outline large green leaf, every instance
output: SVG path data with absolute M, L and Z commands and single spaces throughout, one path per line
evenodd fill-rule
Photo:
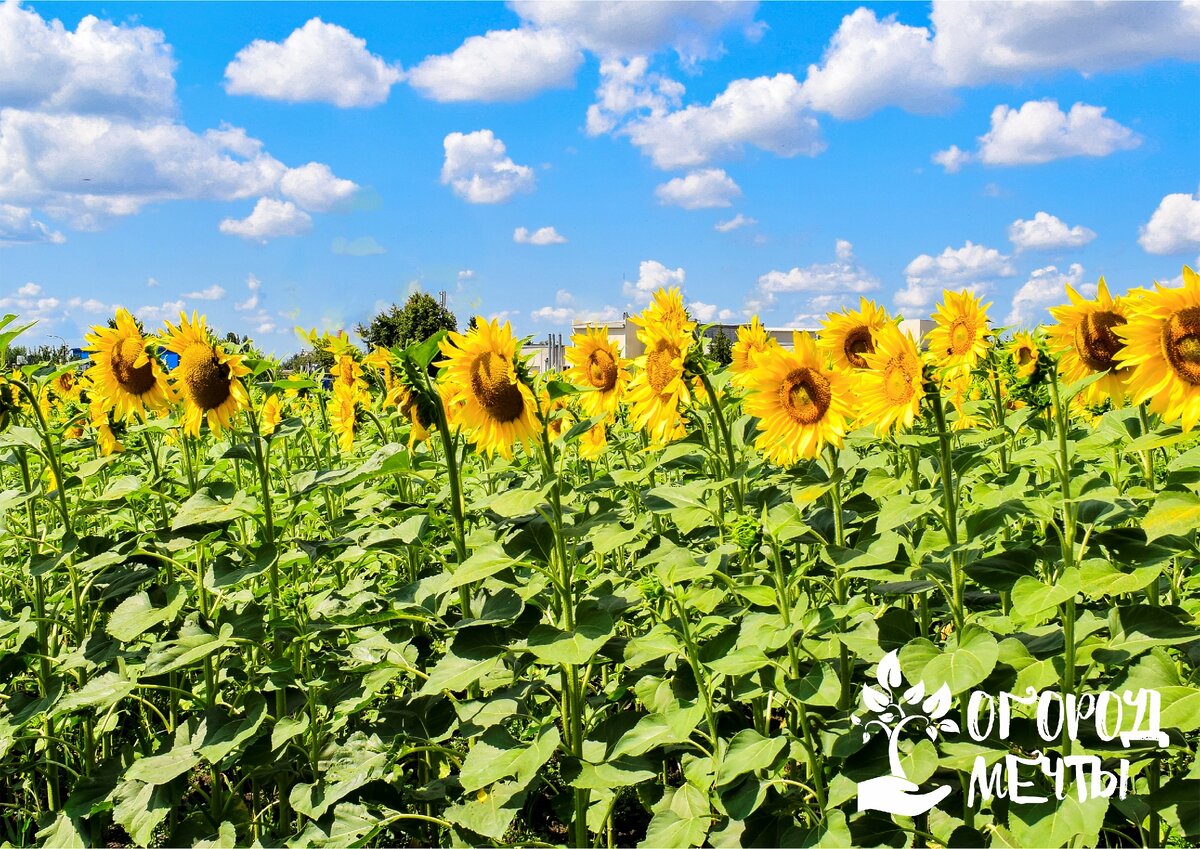
M 782 736 L 767 738 L 752 729 L 744 729 L 733 736 L 721 758 L 718 785 L 725 785 L 741 775 L 761 769 L 768 769 L 778 756 L 788 745 L 787 738 Z
M 968 624 L 960 634 L 951 635 L 944 652 L 922 637 L 911 641 L 900 650 L 899 659 L 904 675 L 910 682 L 923 681 L 927 692 L 933 693 L 943 684 L 948 685 L 953 695 L 963 692 L 982 682 L 994 669 L 999 653 L 998 644 L 990 632 L 974 624 Z
M 1150 509 L 1143 519 L 1141 525 L 1149 542 L 1167 535 L 1187 535 L 1200 525 L 1200 496 L 1188 491 L 1168 490 L 1159 493 Z
M 578 607 L 574 631 L 565 631 L 540 623 L 531 631 L 527 641 L 529 651 L 544 663 L 570 665 L 582 665 L 589 662 L 614 633 L 614 623 L 612 617 L 594 602 L 586 602 Z
M 553 755 L 560 743 L 560 736 L 557 726 L 553 722 L 542 725 L 532 741 L 527 742 L 515 740 L 501 725 L 490 728 L 475 742 L 463 763 L 460 775 L 460 782 L 464 790 L 470 792 L 487 786 L 505 778 L 514 777 L 518 785 L 526 785 Z

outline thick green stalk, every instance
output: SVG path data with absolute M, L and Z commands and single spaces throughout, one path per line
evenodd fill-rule
M 1075 542 L 1076 532 L 1076 509 L 1072 498 L 1070 476 L 1070 457 L 1067 439 L 1068 419 L 1061 400 L 1057 370 L 1051 382 L 1051 394 L 1055 426 L 1057 434 L 1059 476 L 1062 499 L 1063 536 L 1062 545 L 1063 574 L 1073 569 L 1076 562 Z M 1073 596 L 1064 603 L 1062 611 L 1064 634 L 1064 668 L 1060 679 L 1063 698 L 1075 692 L 1076 653 L 1075 636 L 1075 621 L 1076 617 L 1075 600 Z M 1071 741 L 1066 723 L 1064 723 L 1061 742 L 1063 755 L 1068 757 L 1071 752 Z
M 707 374 L 700 371 L 699 377 L 708 397 L 711 407 L 715 414 L 725 448 L 729 476 L 734 479 L 733 487 L 736 506 L 739 513 L 743 510 L 743 497 L 741 483 L 735 476 L 735 464 L 731 433 L 720 405 Z
M 964 606 L 965 576 L 962 568 L 960 555 L 958 551 L 957 494 L 953 477 L 951 438 L 946 426 L 944 410 L 940 392 L 936 385 L 931 393 L 940 452 L 939 461 L 943 500 L 944 524 L 951 549 L 950 555 L 951 575 L 951 613 L 957 631 L 961 632 L 965 621 Z

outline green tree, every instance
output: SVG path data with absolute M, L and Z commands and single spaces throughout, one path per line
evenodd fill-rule
M 720 329 L 716 329 L 715 333 L 709 343 L 707 352 L 709 357 L 720 365 L 729 365 L 732 361 L 732 340 Z
M 441 330 L 457 331 L 457 321 L 453 313 L 443 306 L 432 296 L 423 292 L 416 292 L 410 296 L 402 309 L 394 304 L 374 317 L 367 326 L 358 325 L 357 332 L 370 349 L 378 345 L 388 348 L 399 346 L 403 347 L 423 341 Z

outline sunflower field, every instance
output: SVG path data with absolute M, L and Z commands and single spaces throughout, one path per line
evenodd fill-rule
M 443 333 L 403 350 L 359 351 L 345 335 L 309 337 L 335 357 L 329 374 L 291 374 L 222 343 L 196 314 L 151 332 L 124 310 L 88 335 L 85 363 L 4 368 L 0 389 L 0 839 L 5 846 L 92 846 L 1195 846 L 1200 838 L 1200 435 L 1200 276 L 1184 268 L 1182 287 L 1066 293 L 1051 326 L 1016 334 L 989 324 L 986 305 L 969 293 L 946 292 L 926 340 L 913 340 L 887 312 L 866 300 L 783 348 L 756 322 L 739 330 L 730 366 L 715 365 L 677 290 L 659 292 L 635 322 L 645 352 L 630 362 L 602 327 L 574 335 L 563 373 L 530 374 L 509 326 L 480 317 L 468 333 Z M 0 352 L 25 328 L 11 315 L 0 320 Z

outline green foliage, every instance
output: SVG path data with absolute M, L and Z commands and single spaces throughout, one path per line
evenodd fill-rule
M 719 365 L 723 366 L 728 365 L 732 362 L 733 354 L 733 344 L 730 338 L 721 329 L 717 329 L 708 344 L 707 353 L 710 358 Z
M 401 308 L 394 304 L 378 314 L 366 325 L 358 325 L 357 332 L 370 349 L 379 346 L 387 348 L 404 347 L 424 341 L 441 330 L 457 331 L 457 321 L 454 315 L 429 294 L 415 291 Z

